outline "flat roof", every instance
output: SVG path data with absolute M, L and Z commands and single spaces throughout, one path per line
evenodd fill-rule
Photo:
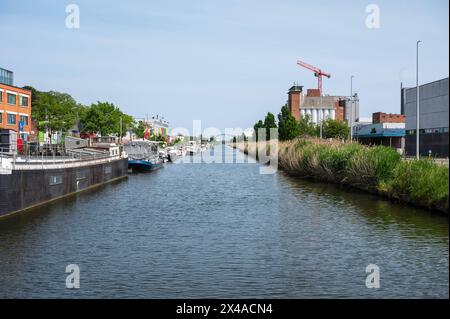
M 26 89 L 16 86 L 3 83 L 0 83 L 0 86 L 3 86 L 1 85 L 6 86 L 12 88 L 18 89 L 29 92 L 31 95 L 32 91 L 27 89 Z
M 13 71 L 0 67 L 0 69 L 11 73 L 15 73 Z
M 423 84 L 419 85 L 419 87 L 427 86 L 428 85 L 439 82 L 446 80 L 450 79 L 448 78 L 450 77 L 445 77 L 447 78 L 444 78 L 430 82 Z M 416 86 L 412 86 L 414 87 L 403 87 L 402 89 L 406 90 L 415 89 L 416 89 Z

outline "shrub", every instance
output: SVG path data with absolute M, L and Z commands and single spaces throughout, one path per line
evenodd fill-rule
M 375 146 L 373 147 L 361 147 L 352 157 L 346 171 L 347 182 L 353 186 L 368 189 L 373 189 L 379 187 L 384 182 L 392 178 L 394 170 L 401 161 L 401 157 L 399 153 L 392 149 L 384 146 Z
M 393 149 L 383 146 L 368 147 L 355 143 L 344 143 L 337 141 L 328 141 L 311 138 L 301 138 L 279 144 L 279 166 L 291 174 L 303 177 L 308 177 L 320 180 L 349 185 L 357 188 L 379 192 L 402 201 L 437 210 L 448 212 L 449 203 L 449 172 L 448 167 L 438 165 L 428 160 L 412 161 L 402 160 L 400 154 Z M 249 145 L 249 154 L 256 153 L 256 144 Z
M 413 202 L 431 208 L 436 208 L 442 210 L 448 211 L 449 191 L 449 172 L 448 167 L 438 165 L 428 160 L 413 160 L 411 161 L 403 161 L 396 167 L 393 173 L 393 178 L 386 183 L 386 188 L 391 196 L 407 202 Z

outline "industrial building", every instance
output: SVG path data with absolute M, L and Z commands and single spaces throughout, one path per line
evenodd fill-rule
M 287 105 L 292 116 L 298 120 L 305 116 L 309 116 L 312 123 L 317 124 L 328 119 L 334 119 L 348 122 L 350 124 L 351 113 L 352 113 L 351 105 L 354 104 L 353 115 L 353 122 L 355 123 L 359 117 L 359 102 L 357 98 L 352 101 L 347 97 L 343 96 L 333 96 L 327 95 L 321 96 L 319 89 L 308 89 L 305 96 L 303 93 L 303 86 L 295 85 L 289 88 Z
M 437 81 L 422 85 L 419 88 L 420 115 L 419 122 L 419 143 L 420 155 L 425 156 L 431 155 L 435 157 L 448 157 L 449 151 L 449 77 Z M 406 117 L 406 137 L 405 152 L 407 156 L 412 156 L 416 155 L 416 106 L 417 108 L 416 87 L 412 88 L 401 88 L 401 113 Z
M 400 154 L 404 154 L 405 140 L 405 116 L 401 114 L 388 114 L 380 112 L 372 114 L 372 123 L 356 123 L 353 129 L 353 136 L 359 143 L 367 145 L 382 145 L 391 147 L 396 149 Z

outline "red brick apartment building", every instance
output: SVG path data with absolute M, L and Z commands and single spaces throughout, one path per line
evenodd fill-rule
M 10 129 L 20 133 L 21 138 L 27 140 L 31 130 L 31 91 L 16 87 L 13 84 L 13 72 L 6 70 L 0 68 L 0 129 Z

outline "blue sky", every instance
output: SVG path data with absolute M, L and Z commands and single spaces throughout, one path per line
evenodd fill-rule
M 449 25 L 447 0 L 423 1 L 271 1 L 267 0 L 140 1 L 73 0 L 69 1 L 10 1 L 0 0 L 0 28 L 4 43 L 0 52 L 0 66 L 14 71 L 16 86 L 29 84 L 41 90 L 55 90 L 69 93 L 81 103 L 89 104 L 98 100 L 113 102 L 126 112 L 136 117 L 159 114 L 169 120 L 172 127 L 192 127 L 192 119 L 201 119 L 203 128 L 250 127 L 268 111 L 277 113 L 287 98 L 286 92 L 294 81 L 308 88 L 316 88 L 316 78 L 308 71 L 297 66 L 296 59 L 302 59 L 331 73 L 332 79 L 324 79 L 324 94 L 349 95 L 351 74 L 355 75 L 354 90 L 360 94 L 360 115 L 368 117 L 375 111 L 399 112 L 400 82 L 408 86 L 415 85 L 415 46 L 418 39 L 423 41 L 421 52 L 421 83 L 429 82 L 449 76 Z M 381 29 L 368 29 L 365 24 L 366 6 L 371 3 L 379 5 L 381 12 Z M 67 29 L 65 6 L 71 3 L 79 5 L 81 16 L 81 29 Z

